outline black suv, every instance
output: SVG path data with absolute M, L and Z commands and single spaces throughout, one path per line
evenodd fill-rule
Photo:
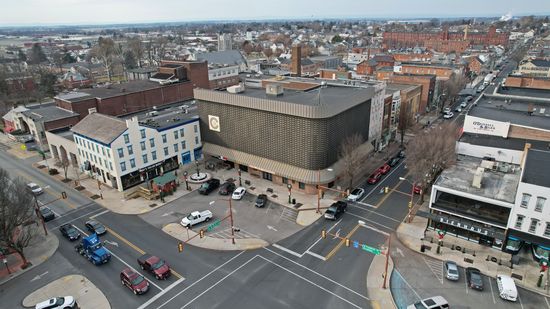
M 259 194 L 255 202 L 255 206 L 259 208 L 261 208 L 265 206 L 267 202 L 267 198 L 268 199 L 266 194 Z
M 219 194 L 222 195 L 230 195 L 236 189 L 236 185 L 232 182 L 224 182 L 226 183 L 222 184 L 219 190 Z
M 76 240 L 81 236 L 80 234 L 72 224 L 65 224 L 60 227 L 60 231 L 62 235 L 72 241 Z
M 340 201 L 333 203 L 326 211 L 324 216 L 326 220 L 327 219 L 332 220 L 336 220 L 339 216 L 345 212 L 347 207 L 347 203 L 343 201 Z
M 210 179 L 204 183 L 203 183 L 199 189 L 199 193 L 203 195 L 207 195 L 216 189 L 220 186 L 220 180 L 218 179 L 213 178 L 211 179 Z

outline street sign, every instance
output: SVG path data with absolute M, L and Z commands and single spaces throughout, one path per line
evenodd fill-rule
M 363 250 L 376 255 L 380 255 L 381 253 L 381 251 L 379 249 L 363 244 L 362 247 Z
M 359 248 L 359 244 L 358 241 L 354 241 L 353 243 L 353 247 L 355 248 Z
M 207 231 L 209 231 L 209 232 L 213 230 L 215 228 L 220 225 L 221 221 L 219 219 L 215 221 L 207 227 Z

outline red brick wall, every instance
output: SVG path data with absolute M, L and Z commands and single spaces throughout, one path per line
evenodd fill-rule
M 347 79 L 351 79 L 351 72 L 341 71 L 335 70 L 331 70 L 324 69 L 320 70 L 320 78 L 325 79 L 337 79 L 342 78 Z
M 96 103 L 96 99 L 94 98 L 89 99 L 73 103 L 72 103 L 68 101 L 61 100 L 56 98 L 55 101 L 56 105 L 61 108 L 72 111 L 79 114 L 80 115 L 80 119 L 83 119 L 88 113 L 88 109 L 97 107 Z
M 77 116 L 76 116 L 68 118 L 62 119 L 46 122 L 44 124 L 46 132 L 47 131 L 61 128 L 65 128 L 74 125 L 79 122 L 79 117 Z
M 392 71 L 377 71 L 376 74 L 376 79 L 379 80 L 387 80 L 391 78 L 394 74 L 394 72 Z
M 365 60 L 357 65 L 356 70 L 357 74 L 363 75 L 367 75 L 368 69 L 369 66 Z
M 543 89 L 550 90 L 550 80 L 546 79 L 537 78 L 531 77 L 520 77 L 508 76 L 506 79 L 505 86 L 512 87 L 524 88 Z
M 419 54 L 412 53 L 408 54 L 392 54 L 396 62 L 431 62 L 432 56 L 430 53 L 423 54 Z
M 433 95 L 435 88 L 435 84 L 436 80 L 435 76 L 425 76 L 405 75 L 401 75 L 397 74 L 390 77 L 390 81 L 393 83 L 405 84 L 416 85 L 420 85 L 422 90 L 421 91 L 421 97 L 419 106 L 418 111 L 420 113 L 425 113 L 427 104 L 430 99 L 430 90 Z
M 187 76 L 190 81 L 194 87 L 197 87 L 207 89 L 209 88 L 208 65 L 207 62 L 188 62 L 183 64 L 185 68 L 186 66 L 187 72 Z
M 441 78 L 448 78 L 452 75 L 453 71 L 451 68 L 440 67 L 432 66 L 424 66 L 402 64 L 402 74 L 406 74 L 427 75 L 435 75 Z
M 236 85 L 240 83 L 240 80 L 238 76 L 233 76 L 231 77 L 221 78 L 211 81 L 210 82 L 209 89 L 219 89 L 226 88 L 230 86 Z

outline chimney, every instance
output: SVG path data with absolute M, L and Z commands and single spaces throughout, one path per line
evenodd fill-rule
M 291 74 L 292 74 L 297 77 L 301 77 L 301 45 L 297 45 L 292 47 L 291 66 Z
M 531 143 L 526 143 L 524 147 L 524 150 L 522 155 L 521 166 L 523 168 L 527 157 L 528 151 L 529 151 L 531 147 Z

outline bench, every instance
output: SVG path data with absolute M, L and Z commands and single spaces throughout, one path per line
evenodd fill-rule
M 271 188 L 267 188 L 266 191 L 270 193 L 274 193 L 274 190 Z

